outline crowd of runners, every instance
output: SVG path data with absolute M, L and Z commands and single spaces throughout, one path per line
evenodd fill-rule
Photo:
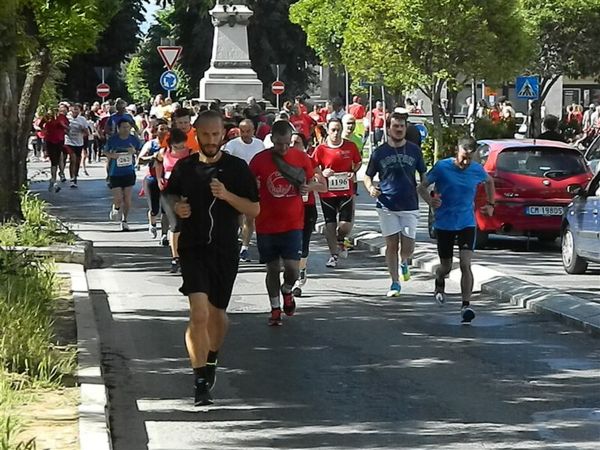
M 113 194 L 108 219 L 120 222 L 122 231 L 129 231 L 128 219 L 137 169 L 144 165 L 143 192 L 148 202 L 148 233 L 162 245 L 171 247 L 171 273 L 181 272 L 183 283 L 180 291 L 190 299 L 190 320 L 186 335 L 186 344 L 195 376 L 195 405 L 212 404 L 211 390 L 216 380 L 217 358 L 229 326 L 226 313 L 240 263 L 250 261 L 249 248 L 254 235 L 260 261 L 266 268 L 266 288 L 271 309 L 267 325 L 282 326 L 282 315 L 293 316 L 307 278 L 307 261 L 320 203 L 329 255 L 325 266 L 333 271 L 349 253 L 358 185 L 357 174 L 364 160 L 368 161 L 364 179 L 365 189 L 373 198 L 387 247 L 385 258 L 391 281 L 387 297 L 400 297 L 402 282 L 409 281 L 419 215 L 419 196 L 434 209 L 440 264 L 435 279 L 433 299 L 442 306 L 445 302 L 445 279 L 451 269 L 454 245 L 459 247 L 462 298 L 461 321 L 468 324 L 476 316 L 470 304 L 473 282 L 471 266 L 475 237 L 474 200 L 477 186 L 484 182 L 488 200 L 484 213 L 493 214 L 494 185 L 479 163 L 471 160 L 477 145 L 470 136 L 459 140 L 456 156 L 438 162 L 428 171 L 423 158 L 419 131 L 409 123 L 409 111 L 402 106 L 388 113 L 380 101 L 368 112 L 357 96 L 347 109 L 338 99 L 310 112 L 300 97 L 284 104 L 284 110 L 269 115 L 252 97 L 243 105 L 188 105 L 168 104 L 158 95 L 148 115 L 122 100 L 89 107 L 64 104 L 35 120 L 36 131 L 43 133 L 44 151 L 51 164 L 50 192 L 59 192 L 67 158 L 72 189 L 77 187 L 80 164 L 85 174 L 84 161 L 106 159 L 107 184 Z M 370 133 L 373 144 L 369 155 L 362 154 Z

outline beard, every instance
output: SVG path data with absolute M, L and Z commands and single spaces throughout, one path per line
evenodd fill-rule
M 220 146 L 212 145 L 205 146 L 201 145 L 200 146 L 200 151 L 208 158 L 213 158 L 218 154 L 220 150 Z

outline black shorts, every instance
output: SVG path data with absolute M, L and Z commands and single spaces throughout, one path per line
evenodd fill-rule
M 111 189 L 118 188 L 125 188 L 130 187 L 135 185 L 136 179 L 136 173 L 122 176 L 109 176 L 109 185 Z
M 211 246 L 207 247 L 202 247 L 179 248 L 179 259 L 183 281 L 180 292 L 186 296 L 195 293 L 203 293 L 207 295 L 210 303 L 215 307 L 223 310 L 227 309 L 237 275 L 239 262 L 239 251 L 236 245 L 230 252 L 223 249 L 218 250 Z
M 83 150 L 83 146 L 79 146 L 65 145 L 66 152 L 70 155 L 73 154 L 78 158 L 81 158 L 82 152 Z
M 60 161 L 60 156 L 64 151 L 64 143 L 58 143 L 46 142 L 46 151 L 50 160 L 52 166 L 58 166 Z
M 337 197 L 321 198 L 322 209 L 325 223 L 337 223 L 339 214 L 339 222 L 352 222 L 353 218 L 353 209 L 354 197 L 350 196 L 344 196 L 342 197 Z
M 289 232 L 269 234 L 261 234 L 257 233 L 257 246 L 259 253 L 261 263 L 269 263 L 280 258 L 287 260 L 300 260 L 302 252 L 302 240 L 303 230 L 294 230 Z
M 147 176 L 144 180 L 144 190 L 147 201 L 148 206 L 151 216 L 157 216 L 160 212 L 160 192 L 157 179 L 155 177 L 151 177 Z
M 309 254 L 309 247 L 312 234 L 314 232 L 318 216 L 316 205 L 304 205 L 304 226 L 302 240 L 302 258 L 307 258 Z
M 460 250 L 468 250 L 473 251 L 475 248 L 475 243 L 476 231 L 475 227 L 469 227 L 459 230 L 446 230 L 436 229 L 437 237 L 437 246 L 438 254 L 441 259 L 452 259 L 453 255 L 454 244 L 456 243 Z

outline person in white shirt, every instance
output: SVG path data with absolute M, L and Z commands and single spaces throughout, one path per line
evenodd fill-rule
M 244 119 L 239 123 L 240 136 L 226 143 L 224 150 L 232 155 L 244 160 L 248 165 L 254 156 L 265 149 L 263 141 L 254 137 L 255 128 L 253 122 L 249 119 Z M 254 218 L 244 215 L 242 218 L 242 245 L 240 253 L 240 259 L 246 262 L 250 262 L 249 249 L 250 241 L 255 229 Z
M 71 180 L 71 188 L 77 188 L 77 181 L 84 144 L 84 137 L 88 135 L 88 122 L 81 114 L 81 105 L 75 103 L 71 108 L 71 114 L 69 118 L 69 127 L 68 132 L 65 136 L 65 147 L 69 155 L 69 169 Z

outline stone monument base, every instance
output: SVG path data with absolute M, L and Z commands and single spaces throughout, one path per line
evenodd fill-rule
M 247 98 L 251 96 L 258 100 L 262 99 L 263 95 L 263 87 L 262 83 L 257 77 L 256 73 L 251 69 L 234 69 L 230 68 L 222 69 L 211 67 L 205 72 L 204 78 L 200 82 L 200 101 L 205 102 L 218 99 L 223 103 L 235 103 L 246 102 Z

